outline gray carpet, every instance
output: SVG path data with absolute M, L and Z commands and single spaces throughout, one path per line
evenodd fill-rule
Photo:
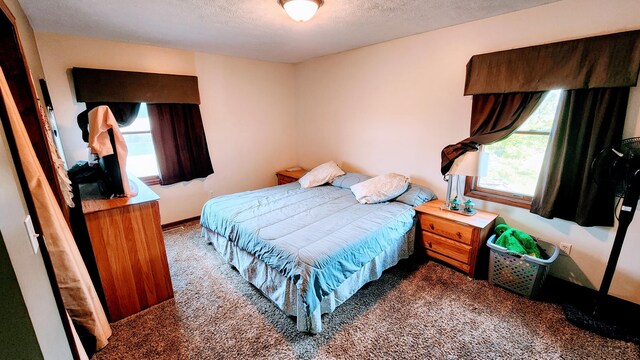
M 640 359 L 640 347 L 631 343 L 607 339 L 577 328 L 566 322 L 560 306 L 528 300 L 482 281 L 470 281 L 466 276 L 440 264 L 432 262 L 417 264 L 411 261 L 404 261 L 384 274 L 381 279 L 366 286 L 333 313 L 323 316 L 323 333 L 313 336 L 296 331 L 295 320 L 286 316 L 228 265 L 200 235 L 200 227 L 196 222 L 165 232 L 165 241 L 176 298 L 113 324 L 113 334 L 107 347 L 95 355 L 94 359 L 344 359 L 352 358 L 423 359 Z

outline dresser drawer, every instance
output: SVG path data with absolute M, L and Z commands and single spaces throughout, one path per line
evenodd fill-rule
M 471 247 L 450 239 L 424 231 L 423 232 L 423 243 L 426 250 L 431 250 L 463 263 L 468 264 L 470 260 Z
M 422 230 L 437 234 L 470 245 L 472 244 L 473 231 L 473 227 L 426 214 L 421 214 L 420 219 Z

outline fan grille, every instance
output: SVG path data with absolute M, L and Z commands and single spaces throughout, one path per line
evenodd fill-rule
M 597 155 L 592 164 L 592 173 L 595 181 L 598 185 L 607 187 L 615 190 L 617 196 L 623 197 L 630 181 L 633 175 L 640 167 L 640 137 L 623 139 L 618 146 L 610 146 L 604 149 Z

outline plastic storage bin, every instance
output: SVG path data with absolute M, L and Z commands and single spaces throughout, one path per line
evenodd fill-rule
M 549 255 L 549 259 L 541 259 L 513 252 L 495 244 L 496 236 L 494 233 L 487 242 L 487 245 L 490 249 L 489 274 L 489 282 L 525 296 L 529 298 L 536 296 L 541 288 L 547 275 L 550 266 L 559 255 L 559 248 L 552 244 L 536 239 L 539 246 Z

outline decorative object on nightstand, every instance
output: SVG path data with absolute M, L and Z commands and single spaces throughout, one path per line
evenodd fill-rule
M 448 182 L 446 200 L 445 204 L 443 204 L 442 209 L 459 213 L 464 215 L 471 216 L 477 212 L 472 206 L 476 205 L 471 202 L 471 206 L 467 206 L 465 201 L 464 209 L 459 208 L 462 200 L 458 199 L 459 194 L 456 190 L 456 196 L 451 200 L 451 192 L 453 182 L 457 186 L 459 182 L 459 176 L 486 176 L 488 171 L 488 153 L 479 150 L 477 151 L 470 151 L 457 158 L 446 176 L 446 181 Z
M 278 185 L 281 185 L 297 181 L 300 178 L 308 172 L 308 170 L 299 167 L 295 167 L 276 172 L 276 176 L 278 181 Z
M 458 198 L 457 194 L 450 203 L 450 205 L 448 209 L 449 210 L 458 212 L 460 210 L 460 206 L 461 202 Z
M 470 199 L 468 199 L 468 200 L 464 202 L 464 212 L 467 213 L 474 213 L 477 211 L 474 209 L 475 203 Z
M 476 209 L 476 215 L 472 217 L 466 216 L 457 212 L 452 212 L 441 208 L 445 201 L 434 200 L 414 208 L 418 214 L 421 230 L 421 236 L 425 251 L 428 256 L 445 262 L 465 272 L 472 278 L 476 277 L 478 268 L 477 264 L 481 263 L 483 267 L 488 263 L 488 251 L 481 250 L 494 226 L 498 214 L 488 212 Z

